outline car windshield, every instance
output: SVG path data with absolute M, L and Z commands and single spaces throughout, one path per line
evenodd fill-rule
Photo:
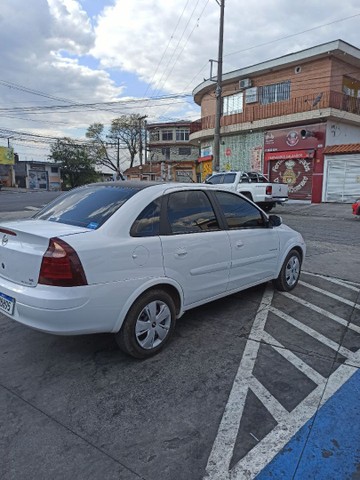
M 83 227 L 91 229 L 97 229 L 108 220 L 114 212 L 120 208 L 126 201 L 140 190 L 140 188 L 116 186 L 112 185 L 88 185 L 90 186 L 80 187 L 62 195 L 39 211 L 33 218 Z

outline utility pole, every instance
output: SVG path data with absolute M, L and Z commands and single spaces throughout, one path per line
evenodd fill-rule
M 216 101 L 216 109 L 215 124 L 214 141 L 213 164 L 213 170 L 218 171 L 220 167 L 220 125 L 222 109 L 222 77 L 223 55 L 223 40 L 224 20 L 224 16 L 225 0 L 220 0 L 220 15 L 219 38 L 218 52 L 217 69 L 217 80 L 215 93 Z
M 142 125 L 142 121 L 146 119 L 147 118 L 146 114 L 145 116 L 139 117 L 139 155 L 140 165 L 144 164 L 143 163 L 143 149 L 142 132 L 143 132 Z
M 121 138 L 117 137 L 117 175 L 120 176 L 120 139 Z

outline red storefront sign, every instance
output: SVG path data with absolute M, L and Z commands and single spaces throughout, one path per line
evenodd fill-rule
M 314 158 L 314 150 L 294 150 L 296 151 L 276 152 L 269 152 L 265 153 L 265 159 L 266 161 L 273 160 L 279 160 L 294 159 L 294 158 L 298 159 L 307 158 Z
M 278 130 L 267 131 L 264 140 L 264 148 L 265 152 L 274 152 L 292 150 L 320 149 L 324 147 L 326 126 L 323 124 L 315 124 L 317 125 L 303 126 Z M 302 134 L 306 131 L 306 135 Z
M 313 162 L 314 151 L 300 151 L 278 152 L 265 153 L 265 155 L 270 167 L 270 181 L 276 183 L 284 183 L 288 185 L 289 193 L 289 198 L 305 200 L 310 200 L 312 192 Z

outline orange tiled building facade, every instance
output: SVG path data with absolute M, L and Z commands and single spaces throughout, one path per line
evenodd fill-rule
M 360 49 L 339 40 L 331 42 L 242 69 L 223 75 L 220 159 L 220 169 L 260 170 L 274 181 L 285 181 L 289 186 L 290 198 L 320 202 L 350 202 L 360 194 Z M 190 140 L 201 147 L 198 165 L 199 176 L 203 179 L 212 171 L 212 154 L 216 107 L 214 93 L 215 85 L 213 81 L 205 81 L 193 91 L 194 100 L 201 106 L 201 119 L 191 125 Z

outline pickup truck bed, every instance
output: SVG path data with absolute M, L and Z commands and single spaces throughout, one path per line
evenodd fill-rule
M 205 183 L 211 184 L 222 185 L 226 189 L 232 190 L 241 193 L 259 205 L 264 210 L 268 212 L 277 204 L 282 204 L 288 200 L 288 184 L 270 183 L 264 175 L 258 172 L 229 171 L 231 172 L 227 172 L 215 173 L 206 179 Z

